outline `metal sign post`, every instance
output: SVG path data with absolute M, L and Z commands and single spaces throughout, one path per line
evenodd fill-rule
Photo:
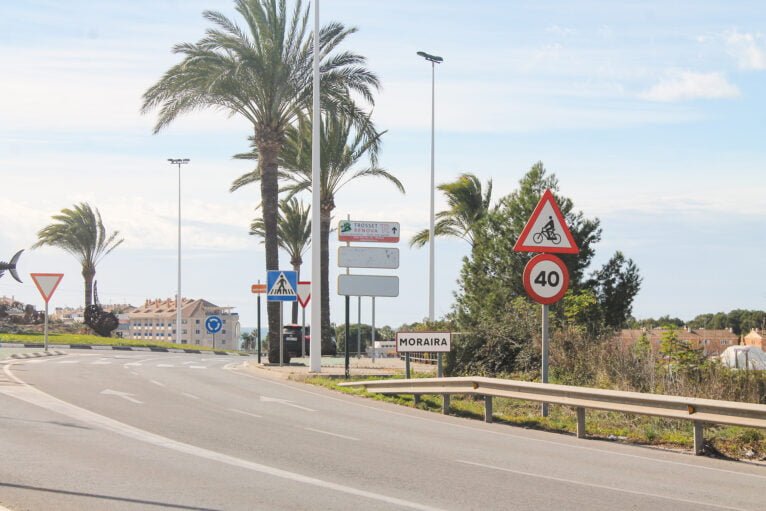
M 44 335 L 44 351 L 48 351 L 48 310 L 49 301 L 55 291 L 63 278 L 64 274 L 40 273 L 32 273 L 30 275 L 39 291 L 45 302 Z
M 513 251 L 536 252 L 541 253 L 530 260 L 524 269 L 523 282 L 525 289 L 531 298 L 542 305 L 541 368 L 541 383 L 548 383 L 548 359 L 550 336 L 549 329 L 548 306 L 560 300 L 567 291 L 569 283 L 568 270 L 562 260 L 549 253 L 577 254 L 579 250 L 551 190 L 545 190 L 514 246 Z M 543 417 L 548 417 L 548 403 L 542 403 L 541 412 Z
M 344 344 L 345 350 L 345 379 L 349 380 L 350 376 L 350 360 L 349 355 L 350 333 L 350 314 L 349 310 L 350 302 L 350 296 L 346 294 L 345 299 L 345 340 Z
M 372 319 L 371 338 L 371 342 L 373 350 L 372 351 L 372 363 L 376 362 L 375 361 L 375 298 L 373 295 L 372 300 Z
M 257 296 L 257 359 L 259 365 L 261 362 L 261 302 L 261 296 L 259 293 Z
M 280 301 L 279 304 L 279 362 L 279 366 L 282 367 L 283 365 L 283 354 L 284 350 L 283 339 L 283 303 L 285 302 Z

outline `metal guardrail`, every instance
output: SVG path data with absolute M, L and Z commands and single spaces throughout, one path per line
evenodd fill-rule
M 766 405 L 675 396 L 609 390 L 481 377 L 457 377 L 448 378 L 398 379 L 341 383 L 342 386 L 360 386 L 371 392 L 385 394 L 455 394 L 478 395 L 485 397 L 485 422 L 492 422 L 492 397 L 500 397 L 534 401 L 574 407 L 577 415 L 577 438 L 585 438 L 585 409 L 595 409 L 656 416 L 694 421 L 694 454 L 702 454 L 704 443 L 704 424 L 723 424 L 766 429 Z

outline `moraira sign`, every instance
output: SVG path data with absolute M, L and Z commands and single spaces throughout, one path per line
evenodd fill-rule
M 451 344 L 451 332 L 398 332 L 396 335 L 396 349 L 398 353 L 414 352 L 418 353 L 423 352 L 449 352 Z

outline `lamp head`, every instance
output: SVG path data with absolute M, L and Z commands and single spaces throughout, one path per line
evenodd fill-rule
M 444 59 L 442 57 L 433 55 L 427 53 L 422 51 L 417 51 L 417 55 L 422 57 L 431 62 L 436 63 L 442 63 Z

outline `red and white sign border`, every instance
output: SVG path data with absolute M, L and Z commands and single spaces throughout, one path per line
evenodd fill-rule
M 549 254 L 539 254 L 531 259 L 525 267 L 523 275 L 523 281 L 524 287 L 530 297 L 535 301 L 544 305 L 549 305 L 557 302 L 564 296 L 568 289 L 570 279 L 567 267 L 560 258 Z M 549 261 L 558 266 L 562 273 L 562 285 L 561 290 L 554 295 L 549 297 L 544 297 L 535 292 L 532 283 L 532 271 L 537 264 L 544 261 Z
M 299 290 L 296 290 L 297 294 L 297 300 L 300 305 L 302 308 L 306 308 L 311 298 L 311 295 L 309 290 L 309 294 L 306 297 L 305 301 L 302 299 L 301 294 Z M 312 283 L 309 281 L 299 281 L 298 284 L 299 289 L 301 285 L 309 285 Z
M 55 292 L 57 288 L 63 279 L 64 273 L 29 273 L 32 279 L 45 302 L 47 304 Z M 50 291 L 50 294 L 47 295 L 38 282 L 37 277 L 58 277 L 58 279 Z
M 579 250 L 560 210 L 550 189 L 546 189 L 513 248 L 514 251 L 539 252 L 577 254 Z M 556 217 L 564 232 L 565 237 L 568 241 L 569 247 L 542 246 L 526 245 L 523 243 L 528 237 L 539 216 L 541 215 L 546 202 L 550 203 Z

